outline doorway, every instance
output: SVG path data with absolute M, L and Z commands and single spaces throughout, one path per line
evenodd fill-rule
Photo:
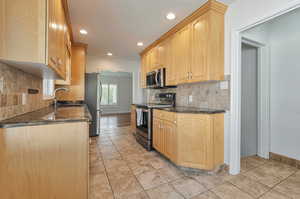
M 132 100 L 133 96 L 132 97 L 133 91 L 133 84 L 132 73 L 124 72 L 116 72 L 104 71 L 100 73 L 100 81 L 102 90 L 101 95 L 101 100 L 100 107 L 102 111 L 101 120 L 101 125 L 100 130 L 107 130 L 130 125 L 130 116 Z
M 242 43 L 241 66 L 241 99 L 241 157 L 253 156 L 258 154 L 258 48 L 254 46 L 244 43 Z

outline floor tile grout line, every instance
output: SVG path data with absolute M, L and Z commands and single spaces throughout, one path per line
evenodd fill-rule
M 112 143 L 118 152 L 122 158 L 126 163 L 126 165 L 129 169 L 134 177 L 141 187 L 146 194 L 147 194 L 148 198 L 150 198 L 150 197 L 142 185 L 134 174 L 133 170 L 131 169 L 127 162 L 124 158 L 122 154 L 120 152 L 118 148 L 116 147 L 114 142 L 112 140 Z
M 105 170 L 105 175 L 109 184 L 110 188 L 112 192 L 113 198 L 116 199 L 114 191 L 109 178 L 108 175 L 107 169 L 105 163 L 104 164 L 104 160 L 102 156 L 101 154 L 101 159 Z M 102 152 L 100 148 L 100 152 L 102 155 Z M 109 138 L 111 142 L 113 141 Z
M 296 170 L 296 172 L 290 175 L 279 182 L 273 186 L 270 190 L 265 193 L 260 197 L 258 198 L 264 197 L 262 196 L 273 190 L 280 184 L 285 181 L 290 177 L 296 173 L 298 172 Z M 293 198 L 291 198 L 285 194 L 279 191 L 278 192 L 291 199 Z
M 128 164 L 126 160 L 126 164 L 131 171 L 133 175 L 136 179 L 137 181 L 141 186 L 143 190 L 147 195 L 150 199 L 149 193 L 148 195 L 147 190 L 155 189 L 162 185 L 166 185 L 167 184 L 172 187 L 174 191 L 180 195 L 185 199 L 186 199 L 183 195 L 176 190 L 170 183 L 175 181 L 178 180 L 178 179 L 164 183 L 151 188 L 146 190 L 139 181 L 136 175 L 134 175 L 134 173 L 130 167 L 129 168 Z M 112 140 L 113 145 L 116 147 L 116 148 L 122 157 L 123 160 L 123 156 L 113 142 Z M 157 169 L 153 168 L 156 170 L 159 170 Z M 143 171 L 142 173 L 144 173 Z
M 254 197 L 249 193 L 243 190 L 231 182 L 229 180 L 228 183 L 229 183 L 235 187 L 239 190 L 243 192 L 244 193 L 245 193 L 251 197 L 252 198 L 257 198 L 255 197 Z

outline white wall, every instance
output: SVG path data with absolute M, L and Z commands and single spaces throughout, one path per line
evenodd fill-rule
M 235 37 L 236 32 L 249 26 L 260 21 L 264 20 L 272 15 L 276 14 L 283 9 L 288 9 L 295 4 L 299 3 L 299 0 L 235 0 L 229 7 L 226 14 L 225 23 L 225 74 L 231 74 L 231 66 L 234 65 L 235 54 L 238 50 L 237 42 L 231 38 Z M 238 155 L 235 151 L 237 150 L 238 140 L 233 138 L 239 135 L 235 134 L 238 130 L 238 125 L 233 126 L 234 122 L 239 117 L 237 112 L 233 112 L 233 107 L 231 107 L 231 112 L 227 116 L 225 115 L 225 135 L 230 137 L 225 137 L 225 141 L 229 142 L 224 144 L 228 148 L 225 148 L 225 161 L 228 165 L 229 162 L 236 164 Z M 231 167 L 230 172 L 233 174 L 237 174 L 239 169 L 239 165 L 230 165 Z M 231 101 L 232 106 L 236 102 L 234 98 L 238 93 L 232 91 Z M 235 78 L 231 78 L 233 85 L 239 81 Z M 231 85 L 231 90 L 233 87 Z M 232 140 L 233 142 L 229 141 Z
M 132 99 L 133 95 L 132 88 L 132 73 L 124 72 L 102 72 L 101 75 L 101 79 L 102 85 L 105 84 L 116 84 L 118 88 L 117 89 L 117 104 L 115 105 L 101 105 L 101 108 L 103 112 L 103 114 L 124 113 L 129 113 L 131 110 Z
M 300 72 L 300 55 L 299 51 L 300 43 L 300 28 L 299 23 L 300 13 L 300 9 L 295 12 L 289 13 L 288 15 L 276 20 L 270 24 L 270 39 L 269 37 L 271 53 L 270 57 L 271 59 L 271 152 L 283 155 L 300 160 L 300 149 L 299 145 L 300 135 L 300 108 L 299 104 L 300 100 L 300 88 L 299 90 L 300 80 L 299 76 Z
M 141 88 L 139 79 L 140 77 L 140 62 L 139 60 L 133 61 L 135 60 L 129 60 L 119 59 L 112 57 L 102 57 L 88 56 L 87 59 L 87 68 L 86 72 L 89 73 L 102 71 L 123 72 L 131 72 L 133 75 L 133 103 L 138 103 L 142 102 L 143 98 L 143 92 Z

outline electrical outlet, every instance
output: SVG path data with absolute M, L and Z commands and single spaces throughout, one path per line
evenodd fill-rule
M 0 78 L 0 93 L 3 93 L 4 91 L 4 78 L 2 78 L 4 77 Z
M 191 95 L 189 96 L 188 97 L 188 103 L 192 103 L 193 101 L 193 96 Z
M 27 101 L 27 97 L 26 93 L 22 93 L 22 105 L 26 105 Z

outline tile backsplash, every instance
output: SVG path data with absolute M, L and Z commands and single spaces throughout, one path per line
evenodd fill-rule
M 42 83 L 43 82 L 41 78 L 26 73 L 20 70 L 5 64 L 0 63 L 0 120 L 8 119 L 12 117 L 39 109 L 50 105 L 51 101 L 47 100 L 43 100 Z M 40 92 L 37 94 L 28 94 L 28 89 L 36 89 Z
M 169 92 L 176 93 L 176 106 L 194 107 L 199 108 L 209 108 L 230 110 L 230 81 L 228 76 L 225 81 L 218 81 L 198 83 L 189 84 L 185 84 L 177 86 L 177 88 L 161 89 L 145 89 L 144 92 L 145 101 L 149 103 L 153 103 L 158 102 L 157 97 L 156 99 L 156 94 L 160 93 Z M 226 85 L 224 88 L 221 84 Z

